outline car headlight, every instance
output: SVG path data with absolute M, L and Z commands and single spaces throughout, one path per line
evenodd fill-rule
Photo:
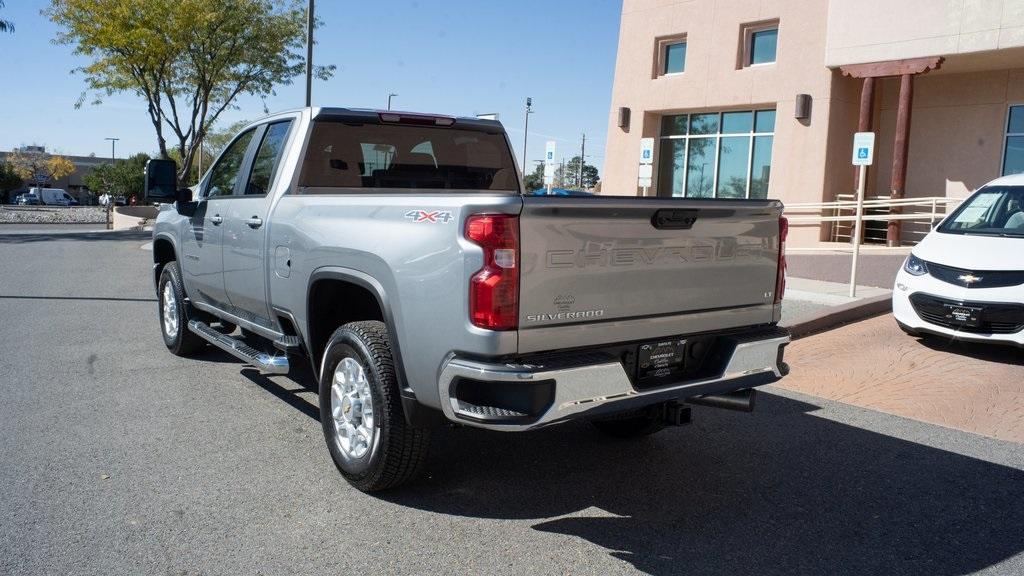
M 924 261 L 912 254 L 910 254 L 904 264 L 903 269 L 908 273 L 915 276 L 920 276 L 928 273 L 928 270 L 925 261 Z

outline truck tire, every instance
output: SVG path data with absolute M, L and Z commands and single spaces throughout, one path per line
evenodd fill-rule
M 322 426 L 330 454 L 337 468 L 349 483 L 363 492 L 375 492 L 398 486 L 415 478 L 421 470 L 428 451 L 430 429 L 410 427 L 405 420 L 387 329 L 380 321 L 360 321 L 345 324 L 333 333 L 326 346 L 321 374 L 319 401 Z
M 591 420 L 591 424 L 600 432 L 611 437 L 622 439 L 631 439 L 644 437 L 661 431 L 666 425 L 663 420 L 644 411 L 636 411 L 610 417 Z
M 160 277 L 158 285 L 158 301 L 161 332 L 166 346 L 174 354 L 180 356 L 188 356 L 205 347 L 205 341 L 188 329 L 188 323 L 193 314 L 191 306 L 187 303 L 178 265 L 174 260 L 164 265 Z

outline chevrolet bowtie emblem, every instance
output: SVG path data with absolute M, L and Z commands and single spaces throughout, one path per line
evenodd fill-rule
M 972 284 L 981 281 L 983 277 L 978 277 L 972 274 L 966 274 L 958 276 L 958 280 L 959 280 L 966 284 Z

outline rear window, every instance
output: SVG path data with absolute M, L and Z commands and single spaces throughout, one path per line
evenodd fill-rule
M 516 168 L 504 135 L 456 128 L 390 124 L 348 124 L 340 122 L 319 121 L 314 124 L 299 180 L 299 194 L 362 193 L 368 188 L 389 189 L 430 189 L 518 192 Z

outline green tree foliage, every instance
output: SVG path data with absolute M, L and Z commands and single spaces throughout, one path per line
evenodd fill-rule
M 561 182 L 563 187 L 574 189 L 590 189 L 595 187 L 599 180 L 599 172 L 597 168 L 589 164 L 584 163 L 583 168 L 583 175 L 582 182 L 580 182 L 580 156 L 575 156 L 565 164 L 564 172 L 560 166 L 556 171 L 555 178 L 556 182 Z
M 128 201 L 134 195 L 138 201 L 142 197 L 144 182 L 144 171 L 146 162 L 150 159 L 149 154 L 139 153 L 127 159 L 118 160 L 113 164 L 104 164 L 94 168 L 84 176 L 83 181 L 94 194 L 109 193 L 115 196 L 124 196 Z
M 239 120 L 219 130 L 215 128 L 209 131 L 204 144 L 205 152 L 216 158 L 227 146 L 230 142 L 244 127 L 251 122 L 248 120 Z
M 76 55 L 85 57 L 90 63 L 76 70 L 84 76 L 87 88 L 80 103 L 91 93 L 98 104 L 104 96 L 122 92 L 134 93 L 145 100 L 149 119 L 155 129 L 160 157 L 170 158 L 168 140 L 172 141 L 181 159 L 178 178 L 183 181 L 190 175 L 197 147 L 224 111 L 234 107 L 239 95 L 272 96 L 276 86 L 289 83 L 304 71 L 305 2 L 298 0 L 52 0 L 45 14 L 61 28 L 57 42 L 74 46 Z M 332 75 L 335 66 L 315 67 L 316 77 L 326 79 Z
M 524 184 L 526 192 L 531 192 L 544 187 L 544 164 L 538 164 L 533 172 L 525 175 Z
M 34 185 L 40 187 L 71 174 L 75 169 L 75 164 L 63 156 L 49 154 L 41 149 L 37 150 L 26 147 L 15 151 L 7 156 L 7 163 L 17 176 Z
M 4 19 L 0 19 L 0 32 L 14 32 L 14 26 L 13 22 Z M 4 8 L 4 1 L 0 0 L 0 8 Z
M 0 197 L 5 203 L 10 202 L 10 192 L 21 188 L 24 184 L 23 180 L 16 174 L 10 165 L 5 162 L 0 164 Z

